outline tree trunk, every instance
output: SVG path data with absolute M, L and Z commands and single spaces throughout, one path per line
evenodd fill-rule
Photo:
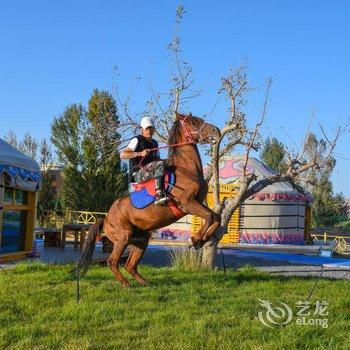
M 213 269 L 215 264 L 215 256 L 216 258 L 218 244 L 226 230 L 223 226 L 220 226 L 215 232 L 212 238 L 207 242 L 203 245 L 202 266 L 204 267 Z
M 203 248 L 202 263 L 202 267 L 213 269 L 215 264 L 215 259 L 217 252 L 218 241 L 217 243 L 213 238 L 204 244 Z

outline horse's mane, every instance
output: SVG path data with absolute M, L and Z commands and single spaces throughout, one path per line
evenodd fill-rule
M 171 145 L 177 143 L 182 131 L 181 129 L 179 120 L 176 120 L 173 125 L 170 131 L 168 141 L 168 145 Z M 176 152 L 178 148 L 176 147 L 169 147 L 168 155 L 168 159 L 169 158 L 176 154 Z

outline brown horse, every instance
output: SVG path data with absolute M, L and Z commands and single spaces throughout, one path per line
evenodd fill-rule
M 168 145 L 181 144 L 170 148 L 167 164 L 175 173 L 176 182 L 172 190 L 171 195 L 178 208 L 182 211 L 183 215 L 192 214 L 204 219 L 204 225 L 192 238 L 193 245 L 197 248 L 201 247 L 213 234 L 215 230 L 220 224 L 220 216 L 202 204 L 207 194 L 208 188 L 203 176 L 203 170 L 200 155 L 195 143 L 215 143 L 220 135 L 219 129 L 197 117 L 190 115 L 186 116 L 177 113 L 175 121 L 170 133 L 168 141 Z M 146 280 L 137 272 L 137 265 L 147 247 L 151 235 L 150 231 L 169 225 L 179 219 L 174 213 L 169 206 L 162 207 L 150 205 L 142 209 L 135 209 L 131 203 L 129 196 L 114 201 L 105 219 L 101 219 L 91 227 L 85 241 L 81 258 L 76 273 L 83 275 L 86 271 L 91 261 L 97 235 L 102 229 L 114 245 L 113 251 L 107 262 L 117 280 L 125 287 L 130 286 L 128 281 L 119 270 L 118 263 L 127 245 L 131 246 L 129 255 L 124 268 L 141 284 L 145 284 Z

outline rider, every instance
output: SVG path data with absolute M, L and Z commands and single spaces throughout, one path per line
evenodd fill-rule
M 154 205 L 165 205 L 168 200 L 164 190 L 164 184 L 165 162 L 160 159 L 159 150 L 150 150 L 158 147 L 158 142 L 152 138 L 155 131 L 155 128 L 153 122 L 150 117 L 144 117 L 141 121 L 141 133 L 135 137 L 131 139 L 127 147 L 123 149 L 120 155 L 121 159 L 129 159 L 129 166 L 130 182 L 143 183 L 155 177 L 155 184 L 156 196 Z

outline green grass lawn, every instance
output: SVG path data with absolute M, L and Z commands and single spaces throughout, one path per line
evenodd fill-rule
M 291 306 L 294 313 L 298 311 L 296 301 L 305 301 L 316 279 L 285 278 L 262 273 L 250 268 L 245 268 L 238 271 L 228 271 L 226 277 L 222 271 L 195 271 L 189 272 L 167 268 L 157 268 L 141 266 L 140 271 L 153 283 L 146 287 L 136 287 L 127 290 L 119 288 L 108 268 L 96 266 L 92 268 L 81 282 L 81 300 L 77 304 L 75 283 L 71 280 L 58 285 L 50 290 L 46 290 L 53 282 L 65 279 L 71 266 L 55 266 L 36 264 L 22 264 L 11 270 L 12 278 L 0 270 L 0 349 L 280 349 L 350 349 L 350 290 L 348 281 L 339 281 L 330 284 L 330 280 L 321 280 L 310 301 L 325 300 L 329 303 L 328 328 L 313 325 L 297 325 L 294 317 L 290 323 L 267 328 L 258 319 L 258 312 L 263 310 L 258 298 L 276 303 L 283 302 Z

